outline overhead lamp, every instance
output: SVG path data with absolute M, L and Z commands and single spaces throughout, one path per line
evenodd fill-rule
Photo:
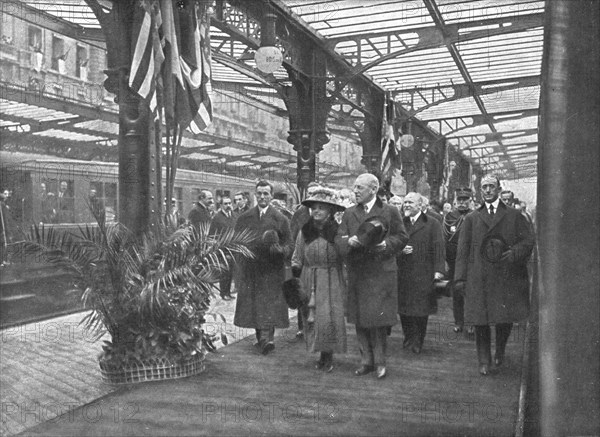
M 283 56 L 280 49 L 275 46 L 276 39 L 275 28 L 276 15 L 272 13 L 265 14 L 261 28 L 261 47 L 255 52 L 255 62 L 259 70 L 265 73 L 273 73 L 281 67 L 283 60 Z

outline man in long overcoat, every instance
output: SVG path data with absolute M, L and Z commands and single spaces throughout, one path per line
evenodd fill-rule
M 484 202 L 481 207 L 466 216 L 459 237 L 458 250 L 455 268 L 455 285 L 460 288 L 465 287 L 465 323 L 475 325 L 476 342 L 480 374 L 485 375 L 489 374 L 491 363 L 491 334 L 489 325 L 495 324 L 496 338 L 495 365 L 499 366 L 503 363 L 506 345 L 514 322 L 522 321 L 528 317 L 529 305 L 529 285 L 527 263 L 535 242 L 531 228 L 521 213 L 513 208 L 504 204 L 499 198 L 501 187 L 498 178 L 494 176 L 485 176 L 481 182 L 481 192 Z
M 242 260 L 236 279 L 238 294 L 234 322 L 235 326 L 256 329 L 257 344 L 263 354 L 267 354 L 274 349 L 274 328 L 285 328 L 289 327 L 288 308 L 282 293 L 282 284 L 285 279 L 285 260 L 291 256 L 293 245 L 288 219 L 270 205 L 273 192 L 273 186 L 268 181 L 259 181 L 256 186 L 257 205 L 238 217 L 235 227 L 239 231 L 247 229 L 255 232 L 258 237 L 250 248 L 255 252 L 256 258 Z
M 344 212 L 336 239 L 336 243 L 347 260 L 348 286 L 347 321 L 355 324 L 361 357 L 361 367 L 354 372 L 358 377 L 376 370 L 378 379 L 386 376 L 385 357 L 388 328 L 397 323 L 397 271 L 396 256 L 405 245 L 408 239 L 397 208 L 382 203 L 376 196 L 380 184 L 374 175 L 366 173 L 357 177 L 354 188 L 357 204 Z M 358 229 L 365 219 L 378 216 L 387 228 L 384 240 L 374 248 L 363 247 L 357 236 Z
M 426 332 L 429 315 L 437 313 L 437 298 L 433 285 L 435 280 L 442 280 L 445 269 L 445 248 L 440 221 L 422 211 L 423 200 L 420 194 L 412 192 L 406 195 L 403 207 L 405 216 L 404 223 L 409 235 L 408 242 L 398 257 L 399 272 L 398 307 L 405 338 L 403 346 L 410 347 L 413 352 L 417 354 L 421 352 Z

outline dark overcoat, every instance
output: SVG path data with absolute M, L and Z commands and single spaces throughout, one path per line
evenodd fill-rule
M 345 256 L 348 274 L 348 292 L 346 313 L 348 322 L 353 323 L 363 328 L 372 328 L 396 325 L 397 321 L 397 268 L 396 257 L 406 244 L 408 237 L 397 208 L 384 204 L 378 199 L 367 215 L 362 205 L 358 205 L 345 209 L 336 239 L 341 254 Z M 356 235 L 359 227 L 366 219 L 373 216 L 379 216 L 386 225 L 388 230 L 385 237 L 386 247 L 383 251 L 376 249 L 353 248 L 348 245 L 348 239 Z
M 233 212 L 231 212 L 230 217 L 227 217 L 223 211 L 219 210 L 212 219 L 210 229 L 210 234 L 219 233 L 223 233 L 225 230 L 234 228 L 237 218 Z
M 529 309 L 529 285 L 527 263 L 533 248 L 534 240 L 531 228 L 521 213 L 499 201 L 498 208 L 492 219 L 484 205 L 466 216 L 460 232 L 455 270 L 455 281 L 465 281 L 465 323 L 476 325 L 519 322 L 527 318 Z M 507 246 L 514 254 L 514 261 L 490 262 L 481 255 L 482 242 L 486 236 L 498 236 L 503 238 Z
M 291 255 L 293 248 L 289 223 L 287 219 L 273 207 L 269 206 L 262 219 L 259 218 L 259 207 L 253 207 L 238 217 L 234 229 L 255 231 L 257 238 L 250 248 L 256 255 L 256 259 L 244 259 L 240 261 L 240 268 L 236 270 L 236 288 L 238 292 L 234 322 L 236 326 L 255 329 L 280 328 L 285 328 L 289 327 L 288 308 L 282 293 L 282 284 L 285 279 L 285 262 Z M 275 254 L 271 253 L 268 246 L 262 242 L 262 236 L 266 230 L 273 230 L 277 232 L 282 252 Z
M 205 206 L 198 202 L 190 211 L 188 215 L 188 219 L 192 225 L 198 229 L 201 223 L 207 222 L 210 223 L 211 221 L 211 215 L 209 210 Z
M 437 219 L 427 214 L 421 213 L 417 221 L 412 226 L 409 217 L 404 217 L 404 223 L 409 235 L 408 245 L 413 247 L 413 251 L 410 255 L 401 253 L 398 257 L 399 272 L 398 277 L 398 310 L 400 314 L 412 316 L 426 316 L 437 312 L 437 297 L 433 287 L 435 272 L 445 273 L 445 246 L 441 224 Z

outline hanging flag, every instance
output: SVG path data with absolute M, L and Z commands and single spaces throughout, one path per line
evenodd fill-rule
M 381 172 L 383 180 L 391 179 L 394 173 L 396 168 L 399 168 L 400 154 L 395 136 L 394 127 L 395 109 L 393 100 L 386 98 L 384 104 L 384 108 L 382 128 L 381 161 Z
M 156 78 L 160 71 L 160 68 L 164 58 L 160 45 L 156 45 L 158 29 L 158 24 L 161 20 L 158 5 L 158 0 L 142 0 L 137 3 L 134 11 L 132 39 L 132 61 L 129 79 L 129 87 L 148 103 L 151 111 L 154 112 L 157 106 L 156 95 Z
M 210 27 L 210 18 L 208 14 L 209 2 L 199 2 L 198 6 L 194 0 L 187 0 L 179 10 L 180 46 L 180 68 L 185 82 L 183 87 L 177 90 L 177 120 L 183 128 L 188 128 L 194 133 L 198 133 L 206 129 L 212 122 L 211 88 L 210 45 L 209 35 Z

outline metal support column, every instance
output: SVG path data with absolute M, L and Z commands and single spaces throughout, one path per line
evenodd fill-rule
M 600 215 L 600 175 L 598 169 L 600 142 L 600 71 L 600 40 L 599 1 L 547 0 L 546 4 L 545 43 L 542 71 L 540 145 L 538 160 L 538 198 L 537 213 L 539 260 L 539 396 L 540 407 L 539 422 L 541 435 L 600 435 L 600 295 L 599 291 Z

